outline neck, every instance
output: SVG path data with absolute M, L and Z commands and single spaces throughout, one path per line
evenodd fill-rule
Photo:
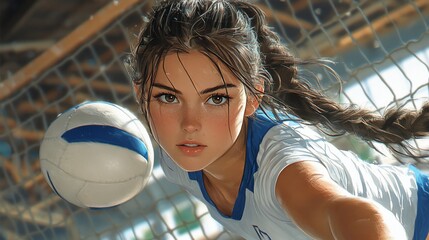
M 219 191 L 233 192 L 237 192 L 241 182 L 244 170 L 246 154 L 247 128 L 247 120 L 244 121 L 243 127 L 237 139 L 231 148 L 219 159 L 203 170 L 206 182 L 206 184 L 209 184 L 213 186 Z

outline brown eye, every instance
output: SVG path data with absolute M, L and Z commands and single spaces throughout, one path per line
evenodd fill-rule
M 207 101 L 208 104 L 215 105 L 222 105 L 227 102 L 229 98 L 228 96 L 218 95 L 214 95 L 210 97 Z
M 164 103 L 177 103 L 178 101 L 175 95 L 169 94 L 162 94 L 157 96 L 156 95 L 156 99 L 161 102 Z

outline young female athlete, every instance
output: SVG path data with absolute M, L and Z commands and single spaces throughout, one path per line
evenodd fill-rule
M 340 151 L 307 126 L 323 126 L 339 133 L 350 132 L 366 140 L 373 140 L 388 144 L 399 144 L 408 139 L 427 135 L 429 131 L 429 104 L 424 105 L 421 111 L 391 110 L 383 117 L 353 106 L 344 107 L 318 93 L 297 76 L 297 66 L 308 63 L 294 58 L 280 42 L 279 37 L 267 26 L 262 11 L 245 1 L 227 0 L 167 0 L 155 7 L 149 22 L 144 26 L 134 53 L 136 95 L 155 139 L 162 149 L 161 164 L 168 179 L 180 185 L 206 204 L 212 216 L 229 230 L 249 239 L 427 239 L 429 228 L 429 178 L 414 167 L 401 167 L 374 165 L 363 162 L 353 153 Z

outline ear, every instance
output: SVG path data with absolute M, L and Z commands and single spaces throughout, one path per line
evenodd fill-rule
M 245 116 L 247 117 L 253 115 L 258 108 L 262 97 L 262 93 L 264 92 L 263 83 L 261 82 L 255 85 L 255 89 L 258 91 L 257 96 L 253 95 L 254 94 L 249 94 L 247 99 L 245 112 Z

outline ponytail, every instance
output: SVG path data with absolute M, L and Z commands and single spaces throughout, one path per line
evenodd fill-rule
M 387 144 L 393 143 L 400 144 L 404 141 L 413 137 L 427 136 L 429 132 L 429 102 L 424 105 L 420 111 L 408 110 L 399 108 L 387 110 L 383 116 L 353 105 L 344 107 L 311 88 L 305 81 L 298 79 L 297 74 L 297 66 L 307 64 L 318 64 L 332 72 L 334 71 L 322 60 L 316 60 L 302 61 L 292 56 L 284 45 L 280 43 L 280 37 L 267 26 L 262 10 L 250 4 L 243 2 L 235 2 L 238 8 L 248 16 L 258 39 L 264 67 L 271 77 L 271 81 L 265 86 L 265 96 L 269 96 L 270 99 L 263 102 L 275 111 L 280 107 L 308 122 L 315 125 L 322 125 L 339 134 L 347 132 L 354 134 L 367 141 L 375 141 Z M 339 81 L 339 77 L 334 73 Z

